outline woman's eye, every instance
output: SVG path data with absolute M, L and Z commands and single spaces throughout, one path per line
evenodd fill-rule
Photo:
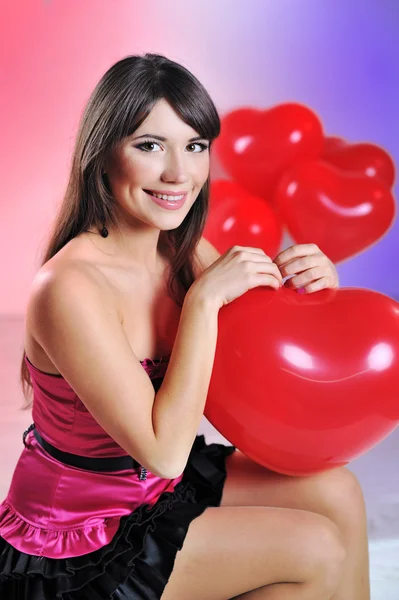
M 198 146 L 202 149 L 199 150 L 199 152 L 203 152 L 204 151 L 208 148 L 209 148 L 208 144 L 202 143 L 192 143 L 188 145 L 191 146 Z
M 148 146 L 160 146 L 156 142 L 148 141 L 142 143 L 135 147 L 144 150 L 142 151 L 151 152 L 151 150 L 148 150 Z

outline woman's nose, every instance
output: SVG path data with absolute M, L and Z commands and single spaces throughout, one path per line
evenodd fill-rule
M 187 168 L 184 163 L 184 159 L 180 156 L 175 153 L 168 158 L 168 162 L 165 166 L 162 177 L 163 181 L 171 181 L 181 183 L 185 183 L 188 179 L 187 172 Z

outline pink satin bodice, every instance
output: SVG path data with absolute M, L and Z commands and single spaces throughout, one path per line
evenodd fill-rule
M 164 491 L 172 491 L 182 478 L 183 474 L 174 479 L 160 478 L 148 471 L 146 480 L 139 480 L 139 469 L 114 472 L 93 472 L 66 465 L 54 459 L 43 449 L 30 431 L 15 469 L 7 497 L 0 506 L 0 535 L 14 547 L 29 554 L 57 558 L 65 558 L 89 553 L 109 543 L 117 531 L 121 517 L 130 513 L 143 504 L 153 505 Z M 34 391 L 32 415 L 38 431 L 48 442 L 63 451 L 84 456 L 97 457 L 125 456 L 126 452 L 117 444 L 95 420 L 65 379 L 61 376 L 44 373 L 38 369 L 26 358 Z M 164 377 L 168 362 L 167 358 L 154 361 L 147 359 L 141 363 L 151 379 Z
M 46 440 L 54 446 L 62 451 L 89 457 L 111 457 L 127 455 L 125 450 L 118 445 L 105 431 L 92 416 L 66 380 L 61 376 L 44 373 L 36 368 L 26 357 L 26 361 L 31 377 L 34 393 L 34 400 L 32 410 L 32 416 L 37 429 Z M 159 377 L 164 375 L 167 367 L 167 360 L 162 359 L 155 361 L 147 359 L 141 363 L 150 377 Z

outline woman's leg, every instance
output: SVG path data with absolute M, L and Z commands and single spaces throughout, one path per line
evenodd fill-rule
M 177 554 L 173 570 L 162 596 L 162 600 L 224 600 L 237 597 L 253 590 L 257 590 L 256 598 L 271 600 L 329 600 L 340 582 L 345 553 L 339 530 L 330 520 L 317 514 L 300 510 L 251 506 L 243 507 L 210 507 L 190 524 L 182 549 Z M 120 595 L 121 600 L 128 597 Z
M 300 509 L 320 514 L 330 519 L 340 530 L 346 550 L 346 559 L 340 586 L 333 596 L 332 600 L 369 600 L 370 596 L 368 543 L 366 510 L 361 488 L 355 476 L 347 468 L 338 468 L 316 475 L 305 477 L 290 477 L 274 473 L 258 465 L 237 451 L 226 459 L 227 476 L 221 506 L 270 506 Z

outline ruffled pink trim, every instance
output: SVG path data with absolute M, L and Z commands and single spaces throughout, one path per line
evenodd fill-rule
M 20 516 L 6 499 L 0 504 L 0 535 L 10 544 L 19 551 L 32 555 L 58 559 L 84 555 L 100 548 L 111 542 L 118 529 L 120 522 L 120 517 L 116 517 L 101 519 L 97 518 L 95 523 L 91 518 L 91 523 L 79 528 L 59 530 L 40 528 L 31 524 Z

